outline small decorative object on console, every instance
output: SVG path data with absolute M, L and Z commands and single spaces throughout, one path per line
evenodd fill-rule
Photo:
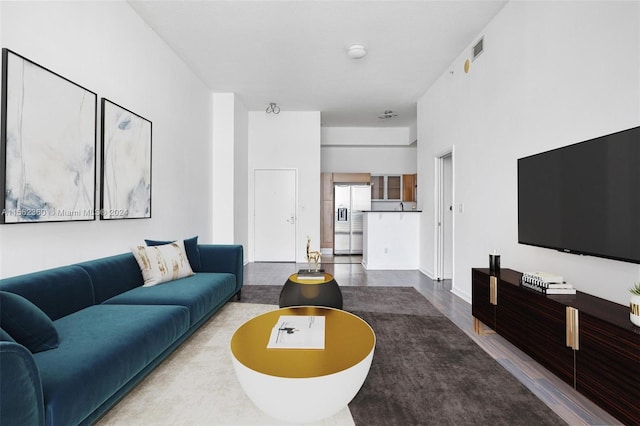
M 633 324 L 640 327 L 640 282 L 637 282 L 630 290 L 632 295 L 630 301 L 630 319 Z
M 495 275 L 499 274 L 500 270 L 500 255 L 496 252 L 498 251 L 494 249 L 493 253 L 489 254 L 489 262 L 490 274 L 495 276 Z

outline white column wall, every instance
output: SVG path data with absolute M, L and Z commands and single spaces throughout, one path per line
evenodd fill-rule
M 234 171 L 235 167 L 234 154 L 235 132 L 235 95 L 231 93 L 215 93 L 212 95 L 213 101 L 213 137 L 212 160 L 212 195 L 214 208 L 212 212 L 212 241 L 221 244 L 232 244 L 234 240 L 235 215 L 234 210 L 235 201 L 234 192 Z
M 234 243 L 242 245 L 244 248 L 245 264 L 247 261 L 247 253 L 249 245 L 249 194 L 248 190 L 249 184 L 249 179 L 248 158 L 249 152 L 248 129 L 249 125 L 248 116 L 248 111 L 239 97 L 236 94 L 234 104 L 234 156 L 233 160 L 234 164 L 233 184 L 234 188 Z

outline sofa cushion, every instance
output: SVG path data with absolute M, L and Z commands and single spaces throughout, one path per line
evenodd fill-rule
M 79 263 L 77 265 L 87 272 L 93 286 L 95 297 L 95 303 L 99 304 L 108 299 L 116 295 L 132 289 L 138 287 L 142 286 L 143 282 L 142 274 L 137 262 L 131 252 L 107 257 Z
M 154 246 L 138 245 L 130 249 L 139 265 L 144 279 L 144 286 L 152 286 L 161 283 L 193 275 L 193 271 L 187 259 L 183 241 L 177 241 L 169 244 L 158 246 Z
M 0 290 L 8 291 L 22 296 L 32 302 L 53 320 L 57 319 L 95 304 L 93 288 L 90 277 L 85 270 L 77 266 L 72 265 L 6 278 L 0 280 Z
M 33 353 L 49 350 L 58 347 L 58 333 L 53 323 L 49 317 L 36 306 L 28 300 L 19 295 L 8 292 L 0 291 L 0 327 L 6 331 L 16 342 L 24 346 Z
M 189 311 L 183 306 L 148 306 L 96 305 L 55 321 L 60 337 L 60 346 L 55 350 L 34 354 L 34 359 L 40 370 L 44 396 L 47 424 L 59 425 L 78 424 L 183 335 L 189 328 Z
M 4 341 L 13 342 L 15 343 L 15 341 L 4 329 L 0 328 L 0 341 Z
M 236 293 L 235 275 L 226 273 L 199 273 L 189 277 L 180 279 L 150 287 L 140 287 L 114 297 L 104 302 L 105 304 L 162 305 L 168 304 L 185 306 L 189 309 L 191 319 L 190 324 L 194 325 L 213 310 L 217 309 Z
M 191 266 L 192 270 L 195 272 L 201 272 L 201 266 L 200 253 L 198 245 L 198 236 L 190 238 L 184 240 L 184 245 L 187 257 Z M 145 239 L 145 243 L 149 246 L 163 245 L 168 244 L 176 240 L 167 241 L 155 240 L 151 240 Z

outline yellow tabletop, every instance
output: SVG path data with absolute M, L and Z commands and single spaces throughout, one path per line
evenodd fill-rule
M 278 309 L 258 316 L 241 325 L 231 338 L 231 350 L 235 358 L 241 363 L 254 371 L 273 376 L 289 378 L 305 378 L 322 376 L 336 373 L 352 367 L 363 360 L 375 348 L 375 335 L 369 324 L 360 318 L 346 311 L 325 307 L 303 306 Z M 325 349 L 266 349 L 272 328 L 276 325 L 280 315 L 325 315 Z
M 331 282 L 334 278 L 331 274 L 327 273 L 324 273 L 324 279 L 299 279 L 297 273 L 290 275 L 288 279 L 293 282 L 297 284 L 322 284 Z

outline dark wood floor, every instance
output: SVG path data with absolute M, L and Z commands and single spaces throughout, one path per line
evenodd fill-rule
M 451 283 L 447 281 L 440 282 L 434 281 L 418 271 L 366 271 L 360 263 L 344 263 L 360 261 L 358 257 L 334 257 L 322 255 L 325 261 L 321 267 L 333 275 L 340 286 L 410 286 L 415 288 L 480 346 L 543 401 L 570 425 L 620 425 L 618 421 L 546 370 L 525 354 L 501 337 L 495 334 L 480 336 L 473 333 L 470 304 L 450 293 Z M 306 264 L 284 263 L 248 263 L 244 269 L 244 284 L 249 285 L 283 285 L 288 276 L 307 266 Z

